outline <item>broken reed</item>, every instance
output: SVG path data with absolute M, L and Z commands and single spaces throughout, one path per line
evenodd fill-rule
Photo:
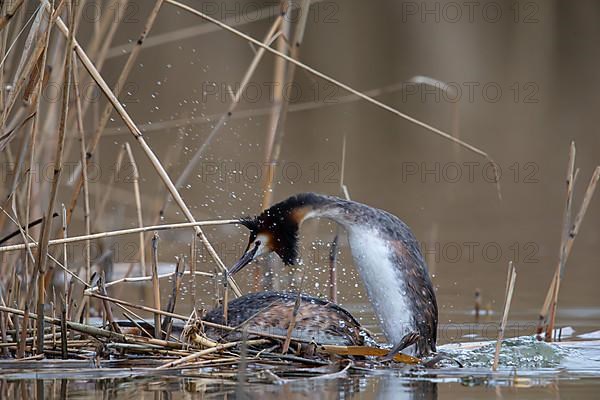
M 570 146 L 566 180 L 566 197 L 561 234 L 558 262 L 552 279 L 539 315 L 537 330 L 537 336 L 539 340 L 543 332 L 546 341 L 551 341 L 554 339 L 553 334 L 555 326 L 559 292 L 560 287 L 566 268 L 566 264 L 586 213 L 588 207 L 594 194 L 600 175 L 600 166 L 596 167 L 589 182 L 581 204 L 574 220 L 572 214 L 573 201 L 575 184 L 580 169 L 575 169 L 575 165 L 576 151 L 575 142 L 571 142 Z

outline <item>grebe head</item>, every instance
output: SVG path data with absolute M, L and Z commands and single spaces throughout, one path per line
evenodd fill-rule
M 283 261 L 287 265 L 292 265 L 297 262 L 298 254 L 298 234 L 299 226 L 305 214 L 295 207 L 281 206 L 277 204 L 256 217 L 240 219 L 240 223 L 250 230 L 250 235 L 247 247 L 243 255 L 235 265 L 230 268 L 229 273 L 234 274 L 242 269 L 247 265 L 257 258 L 268 253 L 275 252 Z
M 250 237 L 245 253 L 235 265 L 229 271 L 230 275 L 238 272 L 255 259 L 262 255 L 272 252 L 276 253 L 286 265 L 294 265 L 298 260 L 298 234 L 299 228 L 303 221 L 312 216 L 316 216 L 315 211 L 321 206 L 331 203 L 335 198 L 325 196 L 313 193 L 301 193 L 276 204 L 255 217 L 241 219 L 240 223 L 250 230 Z

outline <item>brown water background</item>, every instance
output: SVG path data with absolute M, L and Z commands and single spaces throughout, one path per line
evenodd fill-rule
M 280 160 L 275 169 L 274 200 L 299 192 L 311 191 L 342 196 L 340 188 L 343 137 L 347 140 L 344 180 L 352 199 L 392 212 L 411 226 L 426 253 L 440 305 L 441 342 L 465 340 L 466 331 L 451 324 L 473 322 L 474 291 L 480 288 L 484 306 L 496 313 L 481 322 L 497 323 L 502 306 L 508 261 L 515 261 L 519 273 L 510 318 L 520 328 L 512 334 L 530 333 L 558 259 L 569 142 L 576 141 L 578 174 L 575 208 L 600 157 L 600 138 L 597 121 L 600 87 L 598 50 L 600 3 L 593 1 L 478 1 L 471 7 L 464 2 L 383 0 L 379 1 L 325 1 L 313 4 L 299 60 L 363 92 L 405 83 L 402 90 L 392 90 L 377 99 L 420 120 L 444 130 L 487 152 L 501 168 L 500 199 L 487 160 L 364 101 L 342 102 L 347 93 L 299 69 L 290 95 L 293 105 L 309 105 L 313 108 L 288 113 Z M 242 39 L 220 30 L 156 45 L 152 38 L 207 23 L 166 3 L 128 81 L 124 104 L 173 178 L 178 176 L 232 100 L 227 88 L 237 87 L 256 50 Z M 260 212 L 263 176 L 268 172 L 264 159 L 275 57 L 267 53 L 258 68 L 233 117 L 208 146 L 203 159 L 180 192 L 197 219 L 228 219 Z M 114 116 L 102 139 L 92 184 L 92 214 L 109 186 L 114 188 L 101 229 L 135 227 L 137 223 L 131 184 L 122 173 L 115 173 L 114 164 L 121 145 L 129 140 L 140 168 L 144 223 L 152 224 L 166 191 L 122 122 Z M 575 327 L 576 333 L 599 329 L 600 311 L 598 254 L 600 205 L 593 199 L 569 260 L 561 289 L 558 325 Z M 310 221 L 304 226 L 302 252 L 307 275 L 302 290 L 327 297 L 327 254 L 336 228 L 324 221 Z M 258 39 L 263 38 L 274 18 L 258 19 L 254 11 L 275 3 L 236 0 L 187 2 L 217 18 L 235 20 L 239 29 Z M 138 35 L 151 8 L 151 1 L 133 1 L 116 35 L 102 72 L 109 84 L 116 81 L 126 57 L 123 51 Z M 343 232 L 339 269 L 339 301 L 376 331 L 376 325 L 360 283 L 356 278 Z M 233 263 L 246 246 L 246 229 L 228 226 L 205 230 L 227 265 Z M 161 232 L 160 260 L 171 263 L 177 254 L 189 254 L 191 231 Z M 114 263 L 137 261 L 137 235 L 101 244 L 114 250 Z M 457 94 L 413 83 L 422 75 L 447 83 Z M 297 288 L 300 273 L 290 283 L 288 270 L 275 261 L 275 269 L 282 278 L 281 289 Z M 212 306 L 214 283 L 198 281 L 204 306 Z M 172 203 L 161 222 L 180 222 L 185 219 Z M 253 290 L 253 267 L 239 277 L 246 290 Z M 85 44 L 93 34 L 93 22 L 81 26 L 80 41 Z M 198 269 L 214 271 L 214 263 L 203 253 Z M 178 312 L 188 312 L 191 306 L 188 292 L 179 303 Z M 68 159 L 74 166 L 78 156 L 76 142 Z M 86 121 L 86 131 L 93 132 L 94 117 Z M 128 293 L 129 300 L 144 301 L 141 295 Z M 105 100 L 93 103 L 93 110 L 100 110 Z M 81 223 L 81 211 L 75 214 L 76 226 Z M 482 337 L 495 338 L 494 330 Z M 71 236 L 83 232 L 74 227 Z M 63 202 L 71 193 L 65 189 Z

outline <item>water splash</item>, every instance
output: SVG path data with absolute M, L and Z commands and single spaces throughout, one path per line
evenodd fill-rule
M 535 336 L 507 339 L 503 342 L 499 357 L 499 368 L 506 368 L 526 369 L 558 368 L 569 352 L 561 348 L 535 339 Z M 442 349 L 445 352 L 468 368 L 490 368 L 493 363 L 496 343 L 490 342 L 474 349 L 466 348 L 456 348 Z

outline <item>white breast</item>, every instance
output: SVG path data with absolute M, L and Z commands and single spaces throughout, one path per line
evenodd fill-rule
M 392 262 L 392 250 L 387 242 L 381 238 L 376 230 L 357 225 L 347 226 L 351 250 L 355 264 L 366 287 L 367 293 L 387 340 L 393 345 L 397 344 L 408 333 L 416 330 L 413 322 L 412 311 L 407 300 L 406 288 L 402 273 Z

